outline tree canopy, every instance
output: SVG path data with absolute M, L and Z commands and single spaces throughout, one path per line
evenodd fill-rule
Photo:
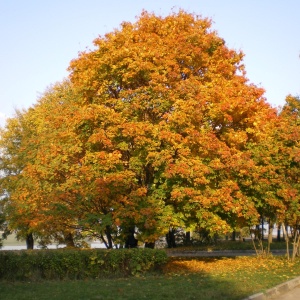
M 211 27 L 211 20 L 180 11 L 163 18 L 144 11 L 135 23 L 123 22 L 120 28 L 94 40 L 95 48 L 81 53 L 69 65 L 70 78 L 49 88 L 34 106 L 10 119 L 1 133 L 1 168 L 4 173 L 1 183 L 2 191 L 6 193 L 6 205 L 7 219 L 12 229 L 31 232 L 44 239 L 55 238 L 74 242 L 76 236 L 98 237 L 110 248 L 125 241 L 134 230 L 140 241 L 151 243 L 174 227 L 189 229 L 205 229 L 211 232 L 228 232 L 239 226 L 256 224 L 260 215 L 265 214 L 270 205 L 274 219 L 283 208 L 280 193 L 287 195 L 284 187 L 277 188 L 279 161 L 282 172 L 281 183 L 288 177 L 297 196 L 299 188 L 293 185 L 298 179 L 297 167 L 289 168 L 296 163 L 298 167 L 299 141 L 296 128 L 299 124 L 299 103 L 291 95 L 280 116 L 265 100 L 264 90 L 250 83 L 246 76 L 242 53 L 229 48 Z M 272 139 L 276 134 L 283 151 L 280 157 Z M 284 122 L 289 123 L 289 132 L 281 131 L 285 127 Z

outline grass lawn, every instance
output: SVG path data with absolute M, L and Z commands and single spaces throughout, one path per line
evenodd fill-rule
M 174 251 L 190 250 L 188 251 L 207 251 L 208 249 L 213 251 L 214 250 L 254 250 L 253 242 L 250 240 L 244 241 L 246 242 L 242 241 L 236 240 L 238 241 L 224 240 L 220 240 L 215 243 L 210 244 L 206 245 L 205 244 L 201 245 L 189 246 L 188 247 L 180 246 L 176 248 L 169 249 L 167 250 L 171 252 Z M 270 247 L 270 251 L 275 250 L 284 250 L 286 249 L 286 245 L 285 241 L 281 241 L 279 242 L 275 240 L 271 243 Z M 255 245 L 258 250 L 262 250 L 260 245 L 256 240 Z M 265 240 L 261 243 L 263 243 L 263 248 L 266 249 L 268 244 L 266 240 Z M 290 247 L 291 249 L 291 245 L 290 243 Z
M 106 279 L 74 281 L 27 282 L 0 282 L 0 297 L 5 300 L 40 299 L 61 299 L 65 300 L 72 299 L 115 299 L 154 299 L 200 299 L 204 300 L 213 299 L 242 299 L 249 295 L 269 288 L 280 283 L 300 275 L 300 262 L 299 258 L 295 263 L 290 263 L 283 257 L 260 258 L 256 257 L 237 257 L 235 258 L 175 258 L 170 260 L 163 270 L 163 274 L 119 279 Z

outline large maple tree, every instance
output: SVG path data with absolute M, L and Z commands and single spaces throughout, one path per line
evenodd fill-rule
M 137 210 L 139 218 L 133 221 L 142 231 L 152 225 L 157 229 L 157 221 L 152 215 L 141 217 L 141 212 L 160 212 L 165 229 L 169 226 L 179 226 L 208 228 L 212 231 L 225 231 L 242 219 L 250 221 L 256 219 L 257 214 L 252 197 L 248 197 L 247 190 L 240 187 L 236 177 L 243 172 L 250 172 L 252 167 L 246 147 L 247 142 L 257 143 L 260 138 L 260 133 L 269 119 L 275 118 L 275 114 L 263 97 L 263 90 L 249 83 L 247 79 L 242 62 L 243 54 L 228 48 L 223 40 L 211 28 L 210 20 L 180 11 L 165 18 L 144 12 L 136 23 L 123 23 L 120 28 L 94 41 L 96 49 L 81 53 L 79 57 L 70 63 L 70 79 L 76 91 L 82 95 L 82 106 L 92 108 L 96 106 L 117 113 L 121 124 L 108 124 L 88 127 L 97 152 L 103 151 L 119 154 L 123 163 L 122 167 L 134 173 L 134 177 L 140 193 L 138 197 L 133 197 L 128 193 L 129 202 L 124 205 L 122 215 L 128 217 L 133 210 Z M 111 130 L 112 125 L 116 133 L 108 147 L 103 138 L 104 133 Z

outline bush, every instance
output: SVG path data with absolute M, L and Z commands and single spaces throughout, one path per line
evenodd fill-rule
M 121 277 L 135 275 L 149 272 L 158 271 L 167 260 L 167 256 L 165 252 L 161 250 L 151 249 L 122 249 L 114 250 L 92 249 L 79 250 L 77 249 L 58 249 L 56 250 L 38 250 L 6 251 L 0 251 L 0 279 L 13 281 L 16 280 L 29 280 L 33 281 L 40 280 L 52 280 L 79 279 L 109 277 Z

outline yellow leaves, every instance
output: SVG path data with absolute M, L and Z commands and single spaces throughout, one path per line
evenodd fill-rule
M 209 166 L 215 170 L 219 170 L 224 168 L 225 166 L 221 161 L 219 158 L 217 158 L 213 159 L 210 163 Z
M 248 139 L 248 137 L 247 133 L 251 133 L 251 130 L 250 132 L 246 130 L 246 132 L 244 131 L 238 131 L 230 130 L 229 132 L 225 134 L 225 138 L 227 143 L 232 147 L 234 147 L 238 149 L 243 147 L 245 146 Z
M 94 144 L 99 144 L 104 146 L 102 147 L 108 148 L 108 149 L 112 147 L 112 144 L 111 139 L 108 138 L 107 134 L 104 130 L 99 128 L 100 129 L 97 129 L 95 133 L 94 133 L 89 137 L 88 142 Z
M 89 165 L 95 165 L 95 168 L 99 170 L 108 170 L 115 167 L 115 166 L 119 161 L 122 155 L 118 150 L 111 152 L 102 151 L 94 152 L 90 152 L 86 153 L 84 160 L 83 159 L 84 164 Z
M 146 196 L 147 192 L 147 188 L 145 187 L 141 187 L 139 188 L 138 188 L 130 194 L 133 196 L 136 197 L 142 197 Z
M 120 218 L 117 218 L 113 221 L 115 221 L 116 226 L 120 226 L 121 225 L 121 221 Z
M 255 257 L 236 257 L 234 258 L 209 258 L 187 259 L 174 260 L 169 262 L 164 268 L 164 272 L 168 274 L 180 274 L 182 275 L 192 273 L 203 273 L 207 274 L 211 276 L 229 275 L 231 273 L 236 273 L 240 271 L 244 272 L 246 274 L 251 274 L 255 272 L 262 270 L 276 273 L 285 268 L 290 268 L 294 265 L 289 264 L 287 267 L 288 263 L 282 259 L 278 258 L 267 258 L 267 259 Z M 299 275 L 300 270 L 298 270 Z

